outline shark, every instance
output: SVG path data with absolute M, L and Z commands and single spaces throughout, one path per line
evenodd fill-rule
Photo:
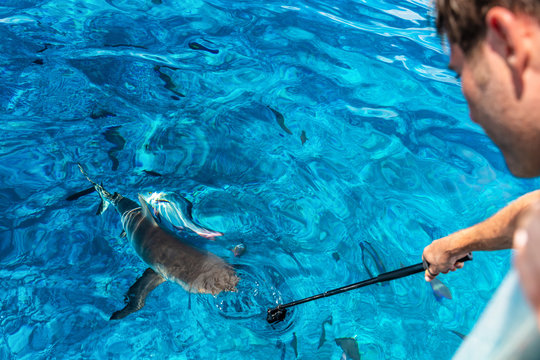
M 121 216 L 122 227 L 129 242 L 139 257 L 148 267 L 129 289 L 126 295 L 126 304 L 124 308 L 113 313 L 109 320 L 119 320 L 143 308 L 147 296 L 157 287 L 166 281 L 177 283 L 185 290 L 191 293 L 211 294 L 215 296 L 222 292 L 237 292 L 236 286 L 240 280 L 233 267 L 217 256 L 209 252 L 202 251 L 188 244 L 176 233 L 159 224 L 153 216 L 151 208 L 142 195 L 138 194 L 138 203 L 115 192 L 111 194 L 101 185 L 91 180 L 82 166 L 78 164 L 79 168 L 82 173 L 92 185 L 101 198 L 101 204 L 98 213 L 103 213 L 109 205 L 113 206 Z M 195 226 L 198 233 L 213 234 L 211 230 L 204 229 L 193 222 L 189 212 L 187 224 Z

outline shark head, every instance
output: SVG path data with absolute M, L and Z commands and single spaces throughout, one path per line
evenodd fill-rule
M 205 262 L 205 264 L 201 267 L 199 275 L 197 277 L 190 285 L 193 292 L 211 294 L 215 296 L 222 292 L 238 292 L 236 287 L 239 281 L 239 278 L 233 268 L 215 256 L 210 256 Z

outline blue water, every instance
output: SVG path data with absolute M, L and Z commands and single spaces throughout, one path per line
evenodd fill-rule
M 273 359 L 339 359 L 343 352 L 334 339 L 355 337 L 362 359 L 449 359 L 462 341 L 453 331 L 467 335 L 511 263 L 510 251 L 478 255 L 460 271 L 440 278 L 452 291 L 453 299 L 438 301 L 421 274 L 395 281 L 386 286 L 376 285 L 295 307 L 281 324 L 270 326 L 265 320 L 267 308 L 367 278 L 376 269 L 377 260 L 362 252 L 360 241 L 369 243 L 387 270 L 419 262 L 422 249 L 432 240 L 480 221 L 516 197 L 539 186 L 539 181 L 513 179 L 494 145 L 470 119 L 458 82 L 447 69 L 447 54 L 434 32 L 429 0 L 305 1 L 290 2 L 133 0 L 1 0 L 0 7 L 0 194 L 4 210 L 0 220 L 0 359 L 74 358 Z M 107 320 L 122 305 L 125 292 L 146 267 L 121 235 L 119 216 L 110 209 L 102 217 L 94 216 L 98 201 L 96 193 L 68 203 L 66 196 L 90 186 L 77 169 L 76 162 L 83 163 L 91 175 L 109 189 L 135 199 L 138 192 L 164 191 L 181 193 L 194 203 L 194 217 L 205 226 L 226 233 L 214 242 L 202 241 L 203 247 L 234 265 L 241 278 L 238 294 L 190 295 L 173 283 L 162 284 L 148 298 L 144 309 L 118 322 Z M 238 258 L 229 250 L 241 243 L 248 249 Z M 163 177 L 151 176 L 143 170 L 159 172 Z M 284 117 L 281 125 L 272 109 Z

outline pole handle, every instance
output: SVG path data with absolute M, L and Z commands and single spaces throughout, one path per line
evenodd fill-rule
M 471 252 L 470 252 L 461 258 L 456 261 L 456 264 L 461 262 L 462 263 L 464 262 L 473 260 L 473 257 Z M 428 270 L 429 266 L 430 266 L 429 262 L 427 262 L 423 257 L 423 266 L 424 270 Z

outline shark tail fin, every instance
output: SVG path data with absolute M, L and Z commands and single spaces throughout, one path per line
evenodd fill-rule
M 105 201 L 101 195 L 100 193 L 100 202 L 98 207 L 96 211 L 96 215 L 100 215 L 104 213 L 107 209 L 109 205 L 109 202 Z
M 99 195 L 101 199 L 101 201 L 97 210 L 96 215 L 100 215 L 108 208 L 109 204 L 114 203 L 114 199 L 116 194 L 112 194 L 105 190 L 102 184 L 98 184 L 92 180 L 90 178 L 80 163 L 77 163 L 78 166 L 81 172 L 86 178 L 93 186 L 95 190 Z

